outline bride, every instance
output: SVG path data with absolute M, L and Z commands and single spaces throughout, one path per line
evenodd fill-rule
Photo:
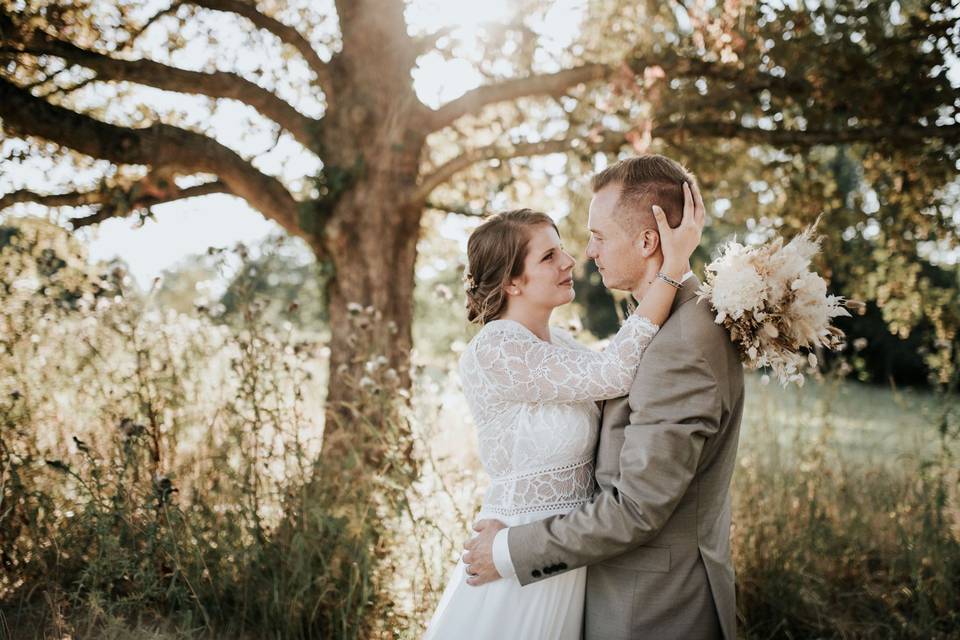
M 588 501 L 594 492 L 593 463 L 600 411 L 596 402 L 627 394 L 645 348 L 668 315 L 677 288 L 667 280 L 681 281 L 689 269 L 689 258 L 699 242 L 702 225 L 689 206 L 684 208 L 684 223 L 671 230 L 660 207 L 653 207 L 664 255 L 662 274 L 667 278 L 657 280 L 602 353 L 588 349 L 563 330 L 548 325 L 552 309 L 573 301 L 573 259 L 562 247 L 557 227 L 546 214 L 523 209 L 493 215 L 473 232 L 468 242 L 467 319 L 483 326 L 460 358 L 460 375 L 477 430 L 480 458 L 491 479 L 478 518 L 497 518 L 511 527 L 566 512 Z M 516 580 L 499 580 L 480 586 L 469 585 L 462 558 L 453 572 L 427 630 L 426 639 L 469 638 L 580 639 L 587 568 L 582 567 L 522 588 Z

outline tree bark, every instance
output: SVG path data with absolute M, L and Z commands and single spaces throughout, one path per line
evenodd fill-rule
M 318 238 L 334 272 L 327 285 L 331 339 L 331 351 L 323 457 L 335 467 L 363 443 L 356 420 L 378 420 L 357 403 L 367 392 L 357 387 L 365 376 L 390 396 L 409 386 L 412 333 L 414 272 L 423 200 L 416 195 L 417 180 L 427 133 L 418 127 L 422 109 L 406 73 L 383 73 L 382 64 L 389 63 L 405 70 L 413 67 L 416 55 L 413 42 L 403 30 L 402 3 L 383 3 L 365 0 L 338 5 L 344 37 L 344 51 L 331 61 L 331 83 L 338 100 L 330 104 L 324 119 L 320 155 L 324 160 L 323 177 L 327 191 L 319 211 Z M 364 365 L 379 357 L 387 361 L 370 372 Z M 378 448 L 369 446 L 362 454 L 370 456 Z
M 372 408 L 357 405 L 365 390 L 377 393 L 395 394 L 397 389 L 409 387 L 412 337 L 414 274 L 421 210 L 407 205 L 396 206 L 411 183 L 400 185 L 397 180 L 381 175 L 363 183 L 362 187 L 345 194 L 332 223 L 341 222 L 336 243 L 327 243 L 327 250 L 334 272 L 327 289 L 331 337 L 326 422 L 324 437 L 324 459 L 335 461 L 352 452 L 350 448 L 358 446 L 354 421 L 372 418 L 365 412 Z

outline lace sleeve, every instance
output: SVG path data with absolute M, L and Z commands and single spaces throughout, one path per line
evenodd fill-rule
M 552 341 L 559 345 L 580 351 L 594 351 L 590 347 L 580 342 L 566 329 L 557 327 L 551 327 L 551 333 Z
M 644 349 L 660 328 L 646 319 L 632 314 L 602 352 L 578 349 L 542 341 L 520 325 L 505 321 L 496 328 L 491 327 L 476 341 L 476 361 L 482 373 L 483 385 L 490 399 L 524 402 L 572 402 L 607 399 L 622 396 L 628 392 Z

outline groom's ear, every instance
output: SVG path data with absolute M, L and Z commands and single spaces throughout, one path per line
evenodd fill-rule
M 654 255 L 660 247 L 660 237 L 656 230 L 652 229 L 644 229 L 637 238 L 635 242 L 636 249 L 641 253 L 644 258 L 648 258 Z

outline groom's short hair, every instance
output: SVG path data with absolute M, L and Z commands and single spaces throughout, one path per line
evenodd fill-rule
M 677 227 L 682 219 L 684 203 L 682 185 L 685 181 L 694 184 L 694 176 L 678 162 L 661 155 L 650 154 L 621 160 L 592 176 L 592 187 L 594 194 L 610 184 L 620 185 L 621 191 L 615 210 L 615 215 L 622 228 L 635 236 L 647 228 L 657 228 L 651 209 L 654 203 L 664 210 L 669 225 L 673 228 Z

